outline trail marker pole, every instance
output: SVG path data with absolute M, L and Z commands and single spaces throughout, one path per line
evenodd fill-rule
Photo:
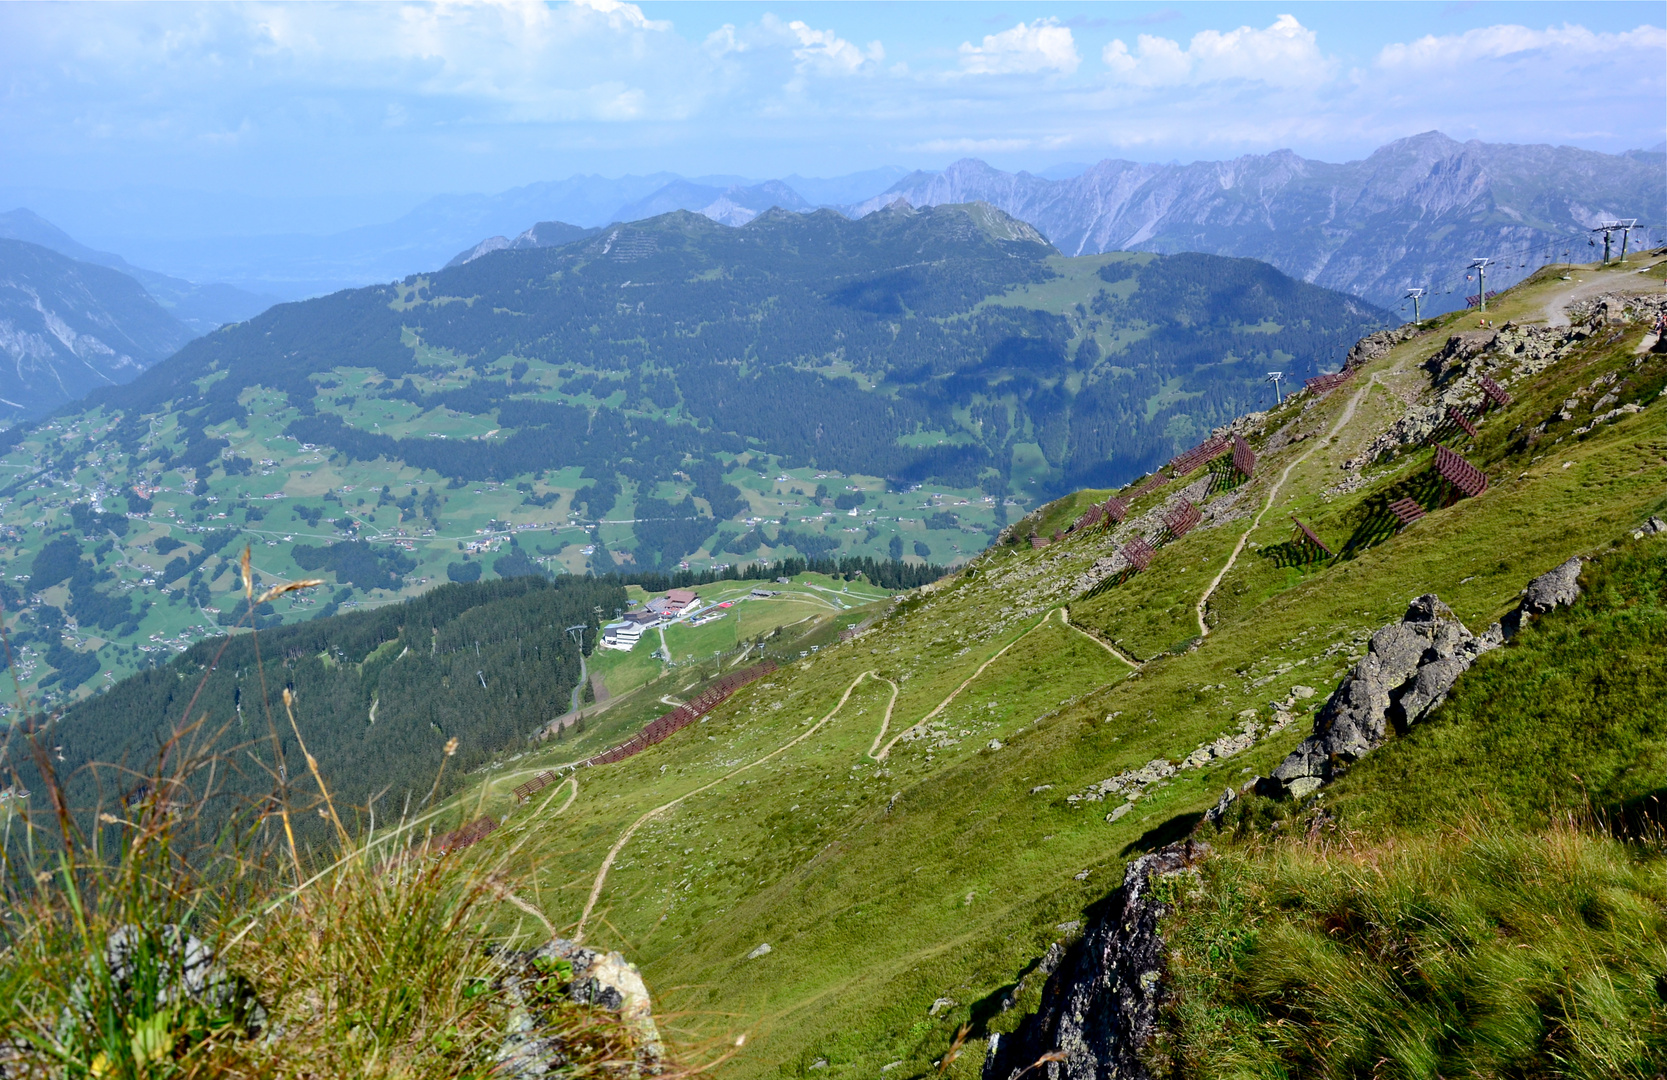
M 1479 306 L 1481 312 L 1485 314 L 1487 295 L 1485 285 L 1485 268 L 1493 260 L 1486 258 L 1474 258 L 1471 264 L 1471 268 L 1477 270 L 1478 282 Z
M 1414 323 L 1415 326 L 1421 324 L 1420 307 L 1420 302 L 1422 298 L 1426 293 L 1425 288 L 1415 288 L 1410 289 L 1404 298 L 1411 299 L 1413 303 L 1415 316 Z

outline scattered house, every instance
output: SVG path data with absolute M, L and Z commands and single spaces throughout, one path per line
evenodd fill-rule
M 602 647 L 622 651 L 631 651 L 640 639 L 644 629 L 644 624 L 636 621 L 626 621 L 607 625 L 603 629 Z
M 698 595 L 692 591 L 684 589 L 672 589 L 663 597 L 650 600 L 646 606 L 646 610 L 669 620 L 677 618 L 694 608 L 698 602 Z
M 750 596 L 758 598 L 768 598 L 779 594 L 775 591 L 759 588 L 755 588 L 751 590 Z

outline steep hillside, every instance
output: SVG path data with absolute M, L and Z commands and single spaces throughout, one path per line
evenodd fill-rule
M 135 382 L 8 437 L 13 478 L 0 489 L 1 561 L 11 580 L 34 577 L 50 544 L 76 546 L 91 568 L 78 585 L 42 575 L 20 599 L 70 635 L 59 649 L 97 659 L 107 681 L 219 631 L 236 599 L 231 559 L 244 541 L 255 543 L 255 567 L 268 578 L 326 577 L 339 604 L 386 603 L 444 581 L 539 572 L 675 571 L 801 556 L 954 564 L 981 550 L 1013 514 L 1082 483 L 1116 483 L 1157 463 L 1270 394 L 1261 378 L 1272 367 L 1297 377 L 1331 369 L 1383 313 L 1246 260 L 1118 254 L 1066 260 L 1023 224 L 985 206 L 886 211 L 855 222 L 831 213 L 766 215 L 739 229 L 678 213 L 551 248 L 500 251 L 430 276 L 279 307 L 194 342 Z M 303 596 L 275 602 L 278 618 L 307 618 L 319 602 Z M 33 655 L 23 666 L 36 688 L 64 669 Z M 84 681 L 58 677 L 52 693 L 75 693 Z
M 1132 858 L 1183 838 L 1231 791 L 1270 775 L 1314 728 L 1314 715 L 1385 624 L 1399 623 L 1413 598 L 1432 592 L 1477 634 L 1518 607 L 1524 585 L 1572 557 L 1603 554 L 1667 511 L 1667 354 L 1649 351 L 1666 268 L 1658 251 L 1649 275 L 1591 269 L 1540 276 L 1490 306 L 1489 319 L 1453 316 L 1360 343 L 1350 378 L 1233 425 L 1257 460 L 1222 449 L 1177 464 L 1173 478 L 1126 488 L 1127 515 L 1102 516 L 1109 490 L 1079 492 L 1035 512 L 953 578 L 905 597 L 871 625 L 742 690 L 694 725 L 630 759 L 568 772 L 559 749 L 523 759 L 460 797 L 455 814 L 503 820 L 478 857 L 519 844 L 536 876 L 539 907 L 564 932 L 626 951 L 693 1039 L 739 1046 L 725 1068 L 734 1076 L 977 1075 L 990 1036 L 1014 1033 Z M 1469 752 L 1454 733 L 1484 723 L 1479 703 L 1510 712 L 1521 679 L 1538 674 L 1553 652 L 1637 665 L 1654 630 L 1654 598 L 1631 615 L 1641 645 L 1614 649 L 1548 617 L 1482 657 L 1397 759 L 1395 738 L 1321 802 L 1351 820 L 1407 823 L 1420 836 L 1505 804 L 1521 829 L 1584 806 L 1630 805 L 1662 786 L 1659 707 L 1609 683 L 1610 733 L 1634 753 L 1584 743 L 1583 725 L 1560 698 Z M 1273 998 L 1281 985 L 1348 991 L 1337 979 L 1261 984 L 1228 972 L 1201 1024 L 1293 999 L 1291 1015 L 1326 1016 L 1319 998 Z M 1640 847 L 1598 855 L 1616 866 L 1607 910 L 1619 921 L 1659 891 L 1660 857 Z M 1538 958 L 1613 947 L 1619 972 L 1660 951 L 1617 922 L 1612 937 L 1535 938 Z M 1209 1027 L 1179 1028 L 1181 1075 L 1216 1075 Z M 1432 472 L 1437 441 L 1487 476 L 1468 496 Z M 1602 1075 L 1610 1042 L 1565 1045 L 1563 1075 Z M 1538 861 L 1548 913 L 1579 883 L 1557 859 Z M 1299 865 L 1245 900 L 1277 911 Z M 1393 985 L 1368 1004 L 1377 1016 L 1418 1014 Z M 1267 800 L 1246 827 L 1305 812 L 1301 804 Z M 1532 997 L 1513 1014 L 1556 1022 L 1556 1002 Z M 1623 550 L 1659 568 L 1662 538 Z M 1629 592 L 1592 584 L 1613 612 L 1627 608 Z M 526 804 L 511 789 L 555 767 Z M 1549 776 L 1563 760 L 1580 763 L 1583 783 Z M 1302 1070 L 1274 1045 L 1270 1076 Z M 1324 928 L 1326 906 L 1316 893 L 1308 923 Z M 1547 775 L 1523 800 L 1516 776 Z M 1507 400 L 1487 406 L 1485 375 Z M 1156 551 L 1143 571 L 1137 537 Z M 1482 871 L 1452 864 L 1450 881 Z
M 1660 153 L 1612 155 L 1561 147 L 1456 142 L 1435 131 L 1386 144 L 1363 160 L 1339 164 L 1304 159 L 1288 151 L 1182 166 L 1107 160 L 1065 181 L 1002 172 L 976 160 L 959 161 L 940 173 L 914 173 L 851 211 L 867 213 L 901 197 L 916 206 L 983 200 L 1035 226 L 1064 253 L 1075 255 L 1117 250 L 1205 252 L 1262 259 L 1294 277 L 1393 306 L 1411 286 L 1431 289 L 1429 312 L 1463 308 L 1463 268 L 1478 255 L 1496 258 L 1499 285 L 1513 284 L 1549 261 L 1563 261 L 1571 248 L 1587 249 L 1588 229 L 1603 218 L 1628 217 L 1655 224 L 1667 218 L 1667 187 Z
M 0 238 L 0 347 L 9 362 L 0 378 L 0 404 L 15 415 L 38 415 L 85 395 L 90 390 L 129 382 L 148 366 L 177 350 L 192 334 L 156 302 L 137 281 L 117 271 L 67 258 L 37 244 Z

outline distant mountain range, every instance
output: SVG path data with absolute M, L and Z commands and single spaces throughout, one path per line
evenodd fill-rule
M 974 159 L 960 161 L 940 173 L 916 172 L 847 211 L 857 217 L 902 198 L 917 206 L 983 200 L 1033 225 L 1066 255 L 1132 250 L 1166 253 L 1192 251 L 1257 258 L 1303 280 L 1390 306 L 1414 285 L 1443 291 L 1426 310 L 1450 310 L 1463 304 L 1463 269 L 1474 256 L 1500 259 L 1499 285 L 1513 283 L 1576 243 L 1585 262 L 1589 228 L 1606 218 L 1635 218 L 1659 228 L 1667 222 L 1667 157 L 1655 150 L 1613 155 L 1565 147 L 1458 142 L 1436 131 L 1389 143 L 1363 160 L 1339 164 L 1308 160 L 1288 151 L 1185 165 L 1157 165 L 1107 159 L 1068 180 L 1002 172 Z
M 176 226 L 165 237 L 123 232 L 122 248 L 131 258 L 195 281 L 223 281 L 255 293 L 299 299 L 429 271 L 475 253 L 569 241 L 573 234 L 553 225 L 590 229 L 686 209 L 728 225 L 742 225 L 770 207 L 803 212 L 828 207 L 855 218 L 902 198 L 915 206 L 983 201 L 1029 223 L 1067 255 L 1132 250 L 1168 253 L 1191 251 L 1261 259 L 1302 280 L 1352 293 L 1379 305 L 1397 304 L 1409 286 L 1431 289 L 1431 312 L 1460 307 L 1469 289 L 1463 269 L 1474 256 L 1495 258 L 1489 284 L 1508 285 L 1548 259 L 1585 244 L 1590 227 L 1607 216 L 1634 217 L 1647 224 L 1667 226 L 1667 156 L 1658 150 L 1608 154 L 1562 147 L 1464 142 L 1432 131 L 1388 144 L 1362 160 L 1338 164 L 1307 159 L 1289 151 L 1192 164 L 1153 164 L 1114 159 L 1011 174 L 969 158 L 938 172 L 912 172 L 893 166 L 833 178 L 651 175 L 579 175 L 498 192 L 434 196 L 383 223 L 308 233 L 190 236 Z M 194 327 L 186 304 L 147 280 L 147 287 Z
M 8 362 L 0 366 L 0 401 L 7 410 L 36 414 L 77 399 L 95 388 L 128 382 L 152 364 L 172 354 L 196 335 L 168 312 L 136 280 L 116 270 L 69 258 L 38 244 L 0 238 L 0 354 Z
M 1166 253 L 1193 252 L 1257 258 L 1297 278 L 1393 306 L 1415 285 L 1432 293 L 1424 309 L 1436 313 L 1462 307 L 1467 290 L 1464 269 L 1472 258 L 1486 255 L 1497 262 L 1490 281 L 1510 285 L 1546 262 L 1586 257 L 1590 228 L 1601 220 L 1622 217 L 1660 226 L 1667 222 L 1667 156 L 1656 150 L 1614 155 L 1563 147 L 1457 142 L 1436 131 L 1390 143 L 1363 160 L 1341 164 L 1307 160 L 1289 151 L 1186 165 L 1157 165 L 1118 160 L 1052 170 L 1058 178 L 1001 171 L 973 158 L 960 161 L 941 172 L 913 172 L 866 199 L 837 206 L 846 216 L 861 217 L 901 199 L 916 207 L 984 201 L 1031 225 L 1068 256 L 1126 250 Z M 615 220 L 629 221 L 678 209 L 691 210 L 726 224 L 740 225 L 771 206 L 802 212 L 820 205 L 783 181 L 730 187 L 676 180 L 616 212 Z M 541 246 L 531 230 L 512 241 L 496 236 L 485 245 Z M 557 244 L 568 240 L 555 221 L 538 226 Z M 495 249 L 477 244 L 459 258 Z
M 132 265 L 120 255 L 96 250 L 79 242 L 50 222 L 29 210 L 20 208 L 0 214 L 0 238 L 30 242 L 75 260 L 116 270 L 139 282 L 170 314 L 194 334 L 206 333 L 226 323 L 242 321 L 279 302 L 277 297 L 253 293 L 222 283 L 199 284 Z

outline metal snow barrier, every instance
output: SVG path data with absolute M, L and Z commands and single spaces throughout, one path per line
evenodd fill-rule
M 1155 554 L 1153 549 L 1144 538 L 1137 536 L 1128 541 L 1123 548 L 1123 555 L 1130 565 L 1141 571 L 1148 569 Z
M 1196 526 L 1202 519 L 1202 513 L 1190 500 L 1182 499 L 1180 504 L 1166 516 L 1164 520 L 1171 539 L 1179 539 Z
M 1436 472 L 1466 496 L 1475 497 L 1486 491 L 1488 484 L 1487 476 L 1459 455 L 1445 447 L 1438 445 L 1435 454 L 1434 465 Z
M 1232 437 L 1232 466 L 1247 479 L 1253 478 L 1257 456 L 1242 437 L 1236 433 Z
M 1404 527 L 1426 515 L 1422 506 L 1411 498 L 1401 498 L 1389 504 L 1388 511 L 1399 520 L 1401 526 Z
M 616 762 L 633 755 L 667 738 L 709 712 L 739 689 L 777 670 L 775 662 L 767 661 L 720 678 L 693 700 L 652 721 L 629 739 L 583 761 L 576 763 L 575 767 L 592 767 Z M 561 779 L 561 774 L 547 770 L 513 790 L 519 801 L 525 801 L 535 792 Z
M 1448 411 L 1448 417 L 1471 437 L 1475 438 L 1479 435 L 1476 427 L 1457 407 L 1449 406 Z
M 1195 447 L 1171 459 L 1167 467 L 1172 477 L 1178 478 L 1192 472 L 1201 465 L 1224 453 L 1230 445 L 1226 438 L 1218 437 L 1209 439 Z
M 1480 376 L 1477 383 L 1488 401 L 1501 408 L 1508 406 L 1512 401 L 1512 397 L 1492 379 L 1486 376 Z
M 468 847 L 480 841 L 498 828 L 498 821 L 491 817 L 481 817 L 458 829 L 443 835 L 434 841 L 433 850 L 438 854 L 445 854 Z
M 1302 541 L 1312 545 L 1329 556 L 1334 556 L 1334 552 L 1325 545 L 1311 528 L 1299 520 L 1293 514 L 1292 519 L 1301 534 Z
M 1317 395 L 1321 395 L 1348 381 L 1355 372 L 1351 369 L 1346 368 L 1336 373 L 1320 376 L 1305 380 L 1305 389 Z

